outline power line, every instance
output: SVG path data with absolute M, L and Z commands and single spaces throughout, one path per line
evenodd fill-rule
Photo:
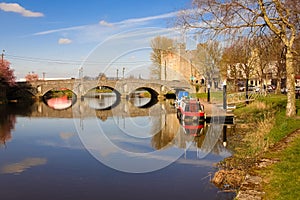
M 150 60 L 146 60 L 128 61 L 116 61 L 112 62 L 106 61 L 97 61 L 97 62 L 78 60 L 70 60 L 52 59 L 44 58 L 30 57 L 20 56 L 8 54 L 6 54 L 7 57 L 14 60 L 19 60 L 33 62 L 38 62 L 61 64 L 80 65 L 80 64 L 91 65 L 101 65 L 106 64 L 104 65 L 111 64 L 136 64 L 147 63 L 151 63 L 151 61 Z

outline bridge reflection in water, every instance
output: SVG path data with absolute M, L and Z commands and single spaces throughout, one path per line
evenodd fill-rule
M 30 116 L 40 118 L 46 117 L 49 118 L 73 118 L 79 120 L 84 130 L 84 120 L 94 118 L 103 122 L 101 125 L 105 127 L 105 122 L 108 121 L 121 129 L 128 136 L 134 136 L 133 142 L 137 143 L 146 138 L 149 138 L 152 148 L 156 150 L 162 150 L 173 147 L 196 152 L 197 157 L 201 158 L 211 152 L 211 151 L 219 155 L 230 155 L 226 148 L 226 133 L 229 134 L 232 130 L 232 125 L 197 123 L 193 122 L 189 123 L 183 123 L 178 120 L 176 114 L 176 110 L 172 107 L 168 101 L 164 102 L 159 102 L 149 107 L 145 106 L 152 100 L 149 98 L 135 98 L 127 100 L 121 98 L 117 104 L 116 96 L 108 94 L 98 98 L 86 98 L 82 101 L 77 101 L 74 105 L 63 110 L 57 110 L 52 108 L 41 102 L 34 103 L 34 108 Z M 124 144 L 124 142 L 129 140 L 121 134 L 113 136 L 109 133 L 110 129 L 107 134 L 111 141 L 124 149 L 139 153 L 150 152 L 153 150 L 148 148 L 134 148 L 134 145 Z M 124 141 L 120 141 L 120 137 L 124 139 Z
M 219 190 L 210 184 L 208 176 L 214 171 L 213 164 L 219 161 L 230 154 L 223 145 L 223 130 L 230 132 L 231 128 L 224 129 L 224 124 L 216 124 L 180 123 L 177 118 L 175 110 L 168 101 L 158 103 L 150 107 L 140 108 L 138 103 L 146 103 L 146 99 L 133 99 L 128 101 L 124 99 L 115 107 L 109 110 L 97 110 L 91 107 L 99 102 L 102 107 L 103 100 L 84 99 L 84 101 L 77 101 L 73 106 L 63 110 L 56 110 L 41 102 L 37 102 L 30 106 L 14 105 L 0 106 L 0 150 L 4 150 L 0 154 L 0 184 L 3 188 L 2 199 L 20 199 L 24 196 L 28 199 L 44 199 L 48 197 L 54 199 L 72 199 L 76 200 L 85 199 L 135 199 L 139 198 L 148 199 L 199 199 L 199 195 L 205 199 L 224 199 L 217 196 L 225 193 L 217 193 Z M 110 168 L 137 173 L 143 170 L 154 172 L 135 175 L 130 175 L 116 171 Z M 90 151 L 101 156 L 101 162 L 96 162 L 91 156 Z M 84 145 L 84 137 L 89 137 L 91 144 Z M 22 185 L 22 189 L 12 193 L 18 185 Z M 80 122 L 78 129 L 74 129 L 74 123 Z M 179 153 L 179 157 L 171 158 L 175 153 Z M 166 162 L 167 167 L 163 168 L 160 164 Z M 102 129 L 104 137 L 98 137 Z M 105 140 L 109 140 L 110 146 L 106 145 Z M 157 152 L 161 154 L 152 153 Z

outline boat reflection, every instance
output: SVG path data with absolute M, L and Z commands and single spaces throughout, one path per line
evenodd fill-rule
M 196 137 L 201 135 L 202 133 L 203 135 L 205 123 L 204 121 L 196 122 L 198 121 L 189 121 L 191 122 L 181 121 L 180 119 L 181 124 L 184 129 L 185 134 L 191 135 Z

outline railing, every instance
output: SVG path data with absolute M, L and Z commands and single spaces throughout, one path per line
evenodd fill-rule
M 244 92 L 235 93 L 227 94 L 227 104 L 232 104 L 243 103 L 247 101 L 252 101 L 260 97 L 263 97 L 267 95 L 267 93 L 265 92 L 261 92 L 249 91 L 248 94 L 248 99 L 246 99 L 246 93 Z

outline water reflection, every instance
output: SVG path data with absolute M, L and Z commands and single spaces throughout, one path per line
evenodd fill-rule
M 15 127 L 16 119 L 15 115 L 10 114 L 10 115 L 5 116 L 1 116 L 0 119 L 0 145 L 6 145 L 6 142 L 10 140 L 12 138 L 11 133 L 11 132 L 14 128 Z
M 40 102 L 33 105 L 31 113 L 26 113 L 27 116 L 35 117 L 58 118 L 79 118 L 83 130 L 85 118 L 95 117 L 95 119 L 100 119 L 103 123 L 96 122 L 97 126 L 100 126 L 106 137 L 118 147 L 133 152 L 140 153 L 151 152 L 154 150 L 162 150 L 176 146 L 177 148 L 184 149 L 189 148 L 191 144 L 195 147 L 204 149 L 208 152 L 213 151 L 217 148 L 217 152 L 221 151 L 220 147 L 214 145 L 218 142 L 225 147 L 227 142 L 226 133 L 227 127 L 219 124 L 207 124 L 204 122 L 180 122 L 176 116 L 175 110 L 170 107 L 168 103 L 158 103 L 150 108 L 140 108 L 136 106 L 137 104 L 132 105 L 131 101 L 120 100 L 118 106 L 109 110 L 100 110 L 117 99 L 110 95 L 106 98 L 101 99 L 95 98 L 87 98 L 82 101 L 75 104 L 72 109 L 67 109 L 57 112 Z M 0 140 L 2 145 L 12 138 L 11 131 L 14 127 L 16 120 L 15 115 L 9 114 L 1 117 Z M 61 138 L 69 139 L 75 133 L 61 133 Z M 85 129 L 90 129 L 94 126 L 87 125 Z M 144 101 L 136 100 L 143 103 L 150 99 L 145 99 Z M 99 102 L 104 102 L 102 108 Z M 207 144 L 203 145 L 206 139 Z M 91 106 L 93 104 L 99 106 Z M 100 130 L 93 130 L 94 132 Z
M 134 106 L 139 107 L 143 107 L 148 104 L 151 100 L 151 98 L 144 98 L 139 97 L 135 98 L 130 98 L 129 100 Z
M 120 96 L 113 92 L 109 92 L 111 93 L 97 93 L 92 95 L 86 96 L 81 99 L 81 101 L 84 101 L 88 104 L 91 109 L 100 110 L 108 110 L 112 109 L 120 104 L 121 100 Z M 76 103 L 73 99 L 65 95 L 66 96 L 56 97 L 50 97 L 44 98 L 45 100 L 46 105 L 53 109 L 58 110 L 68 109 Z M 129 102 L 136 107 L 141 108 L 147 108 L 151 107 L 157 103 L 158 102 L 157 98 L 153 98 L 143 97 L 138 96 L 136 97 L 131 97 L 128 99 L 128 103 Z
M 6 146 L 6 143 L 10 140 L 12 139 L 11 131 L 14 130 L 16 121 L 16 117 L 14 113 L 10 111 L 8 107 L 4 105 L 0 105 L 0 146 L 2 145 Z
M 120 100 L 117 95 L 117 94 L 113 92 L 111 93 L 97 93 L 97 98 L 95 98 L 85 97 L 84 100 L 85 101 L 87 102 L 90 108 L 98 110 L 105 110 L 114 108 L 119 102 Z
M 204 179 L 213 169 L 213 164 L 229 154 L 223 145 L 223 125 L 203 124 L 181 124 L 176 117 L 176 111 L 166 102 L 160 102 L 148 108 L 140 108 L 123 99 L 117 106 L 110 110 L 96 110 L 91 108 L 88 99 L 82 101 L 78 101 L 72 107 L 62 110 L 54 110 L 42 102 L 37 102 L 33 105 L 16 108 L 5 109 L 0 116 L 1 127 L 11 128 L 8 135 L 5 130 L 7 148 L 0 152 L 0 184 L 3 188 L 2 197 L 6 199 L 72 199 L 76 200 L 85 199 L 136 199 L 140 198 L 147 199 L 198 199 L 200 195 L 206 199 L 217 199 L 217 189 L 210 184 L 208 178 Z M 105 166 L 105 162 L 122 167 L 126 167 L 132 171 L 138 171 L 142 168 L 151 169 L 159 164 L 165 164 L 170 165 L 155 172 L 135 175 L 122 173 Z M 87 151 L 100 155 L 103 162 L 96 161 Z M 82 137 L 86 137 L 94 142 L 84 146 L 84 142 Z M 23 190 L 14 191 L 16 183 Z M 78 122 L 79 126 L 75 130 L 74 121 Z M 152 190 L 158 191 L 154 195 Z M 37 191 L 34 195 L 31 191 Z M 151 184 L 151 190 L 148 189 Z
M 19 162 L 10 164 L 7 164 L 1 167 L 0 171 L 3 174 L 19 174 L 32 167 L 46 164 L 47 163 L 47 159 L 43 158 L 27 158 Z
M 204 130 L 205 122 L 203 121 L 196 122 L 194 121 L 189 122 L 181 121 L 181 124 L 184 130 L 185 134 L 191 135 L 196 137 L 204 134 L 203 132 Z
M 63 97 L 58 97 L 47 99 L 46 102 L 49 107 L 57 110 L 61 110 L 66 109 L 72 106 L 72 99 L 69 99 L 68 96 L 61 96 Z

